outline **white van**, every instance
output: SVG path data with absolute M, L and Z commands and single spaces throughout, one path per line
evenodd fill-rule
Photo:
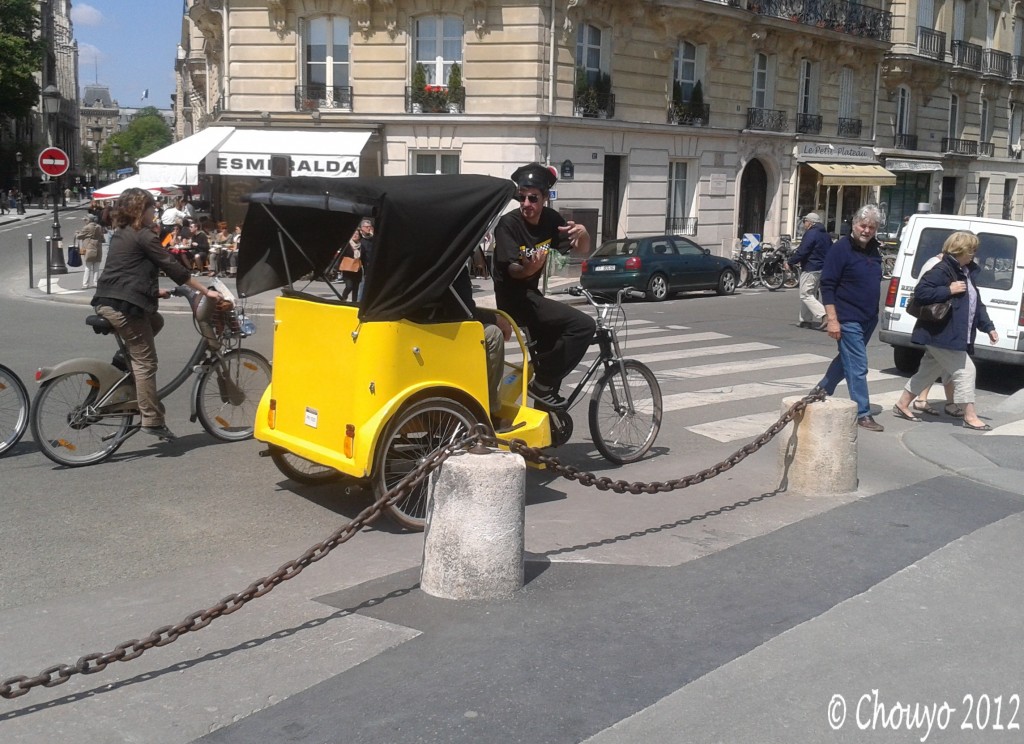
M 890 282 L 883 309 L 879 339 L 893 346 L 895 367 L 906 374 L 916 372 L 924 348 L 911 344 L 911 335 L 916 319 L 905 311 L 906 303 L 920 277 L 922 266 L 931 258 L 939 254 L 946 239 L 952 232 L 968 229 L 978 235 L 981 242 L 975 259 L 982 268 L 975 278 L 980 295 L 1000 337 L 998 344 L 990 345 L 980 332 L 974 348 L 974 356 L 978 359 L 1024 366 L 1024 336 L 1021 332 L 1024 321 L 1021 311 L 1024 292 L 1024 223 L 1008 220 L 950 215 L 914 214 L 904 228 L 892 278 Z

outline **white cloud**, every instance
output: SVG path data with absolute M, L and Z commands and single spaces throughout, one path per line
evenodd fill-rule
M 92 70 L 95 64 L 104 61 L 106 57 L 105 53 L 97 47 L 91 44 L 80 42 L 78 47 L 79 55 L 79 67 L 83 70 L 86 68 Z
M 101 11 L 90 5 L 84 3 L 73 5 L 71 9 L 71 19 L 74 25 L 91 26 L 100 26 L 103 22 L 103 15 Z

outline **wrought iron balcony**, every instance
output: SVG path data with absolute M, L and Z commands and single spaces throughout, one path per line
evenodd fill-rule
M 985 49 L 983 53 L 982 64 L 982 70 L 985 74 L 989 74 L 1004 78 L 1009 78 L 1012 65 L 1012 58 L 1010 54 L 992 49 Z
M 697 234 L 698 217 L 667 217 L 665 224 L 665 230 L 667 234 L 693 236 Z
M 795 22 L 827 29 L 851 35 L 862 36 L 882 41 L 890 41 L 893 13 L 857 3 L 840 0 L 748 0 L 748 10 L 756 14 L 787 19 Z
M 817 115 L 798 113 L 796 116 L 796 132 L 806 134 L 820 134 L 822 126 L 822 117 Z
M 917 135 L 900 133 L 894 134 L 894 148 L 910 150 L 916 150 L 918 141 Z
M 990 157 L 994 157 L 994 144 L 991 142 L 979 142 L 978 145 L 978 151 L 979 155 Z
M 945 55 L 946 41 L 946 33 L 918 25 L 917 50 L 920 55 L 930 57 L 942 61 Z
M 756 130 L 764 130 L 781 132 L 786 128 L 787 122 L 787 116 L 785 111 L 764 109 L 761 108 L 749 107 L 747 117 L 747 129 Z
M 686 126 L 706 126 L 709 124 L 710 112 L 710 104 L 673 103 L 668 106 L 667 117 L 668 123 Z
M 1012 79 L 1015 81 L 1020 81 L 1024 80 L 1024 56 L 1014 56 L 1012 59 Z
M 861 119 L 843 118 L 838 119 L 837 135 L 843 137 L 860 138 L 862 129 L 862 123 Z
M 593 87 L 582 90 L 574 91 L 573 108 L 574 116 L 589 118 L 613 118 L 615 109 L 615 95 L 611 93 L 599 93 Z
M 462 114 L 465 110 L 466 91 L 464 87 L 449 87 L 430 85 L 423 89 L 414 91 L 413 87 L 406 87 L 405 98 L 405 109 L 407 113 L 414 113 L 433 114 L 437 113 L 454 114 Z
M 295 86 L 295 107 L 297 111 L 310 111 L 328 109 L 333 109 L 347 111 L 352 111 L 352 86 L 337 86 L 329 87 L 324 85 L 314 84 L 316 85 Z
M 941 140 L 941 152 L 969 156 L 976 156 L 978 153 L 978 142 L 973 140 L 946 137 Z
M 951 42 L 951 48 L 952 60 L 954 67 L 961 67 L 977 71 L 981 71 L 982 54 L 983 50 L 981 46 L 961 40 L 955 40 Z

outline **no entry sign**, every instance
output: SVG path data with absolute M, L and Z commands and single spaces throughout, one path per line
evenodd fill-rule
M 68 171 L 70 164 L 68 156 L 62 149 L 55 147 L 48 147 L 41 152 L 39 156 L 38 163 L 40 170 L 45 174 L 52 177 L 59 177 Z

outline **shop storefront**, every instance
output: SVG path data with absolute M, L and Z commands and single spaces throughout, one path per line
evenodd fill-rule
M 884 231 L 894 236 L 902 224 L 904 218 L 916 212 L 919 204 L 931 203 L 932 183 L 933 178 L 941 178 L 943 167 L 938 161 L 907 159 L 890 159 L 885 161 L 886 169 L 896 174 L 896 184 L 881 188 L 880 205 L 884 207 L 887 219 Z
M 813 210 L 821 215 L 830 233 L 837 235 L 843 232 L 843 223 L 849 223 L 856 210 L 865 204 L 878 202 L 878 189 L 897 183 L 896 175 L 877 163 L 873 150 L 868 147 L 804 142 L 797 147 L 796 201 L 793 221 L 794 235 L 801 216 Z
M 376 152 L 364 152 L 373 132 L 365 130 L 316 130 L 244 129 L 232 127 L 210 127 L 139 160 L 139 172 L 142 179 L 188 187 L 212 202 L 213 218 L 235 224 L 241 222 L 246 208 L 242 197 L 252 191 L 261 181 L 274 176 L 309 176 L 340 178 L 379 173 Z

